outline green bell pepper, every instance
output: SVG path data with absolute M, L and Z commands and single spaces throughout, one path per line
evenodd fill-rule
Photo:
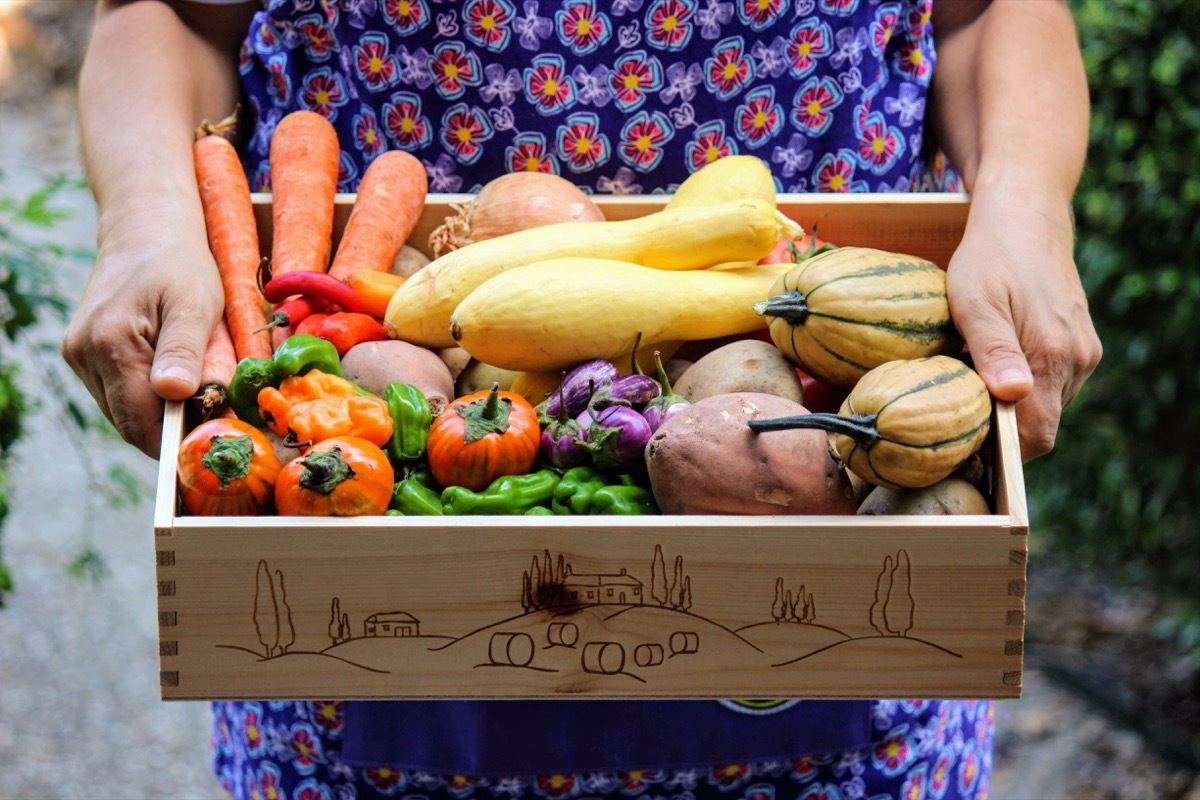
M 407 516 L 440 516 L 444 514 L 443 505 L 438 492 L 423 483 L 418 478 L 408 477 L 396 483 L 393 488 L 392 498 L 389 507 Z
M 560 479 L 559 473 L 551 469 L 543 469 L 538 471 L 522 475 L 503 476 L 495 480 L 484 490 L 478 493 L 460 486 L 448 486 L 442 493 L 441 500 L 447 515 L 521 515 L 535 507 L 549 504 Z
M 634 485 L 633 478 L 627 474 L 614 475 L 590 465 L 585 465 L 569 469 L 564 473 L 555 490 L 550 507 L 556 514 L 565 515 L 569 514 L 584 515 L 592 513 L 593 494 L 604 487 L 615 485 L 622 486 Z
M 344 378 L 336 347 L 331 341 L 309 334 L 298 334 L 288 337 L 274 352 L 274 363 L 280 379 L 293 375 L 300 375 L 313 369 Z
M 591 496 L 591 514 L 612 515 L 638 515 L 657 514 L 659 511 L 652 492 L 644 487 L 633 485 L 609 485 L 596 490 Z
M 388 384 L 385 390 L 385 397 L 393 424 L 393 434 L 386 446 L 386 452 L 394 463 L 402 465 L 419 462 L 425 457 L 432 420 L 431 408 L 423 392 L 414 385 L 393 382 Z
M 281 378 L 273 360 L 248 357 L 241 359 L 238 363 L 228 388 L 229 404 L 239 419 L 260 428 L 266 428 L 266 423 L 260 415 L 257 399 L 259 392 L 267 386 L 278 387 Z

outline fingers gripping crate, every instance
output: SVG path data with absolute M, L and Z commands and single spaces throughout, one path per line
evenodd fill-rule
M 1020 696 L 1028 525 L 1015 413 L 1010 405 L 998 404 L 986 457 L 993 514 L 965 516 L 797 516 L 228 518 L 180 516 L 176 493 L 175 458 L 185 431 L 183 406 L 171 403 L 166 411 L 155 520 L 162 692 L 164 699 L 682 697 L 761 696 L 809 698 L 928 697 L 1010 698 Z M 784 195 L 779 209 L 809 230 L 818 219 L 822 239 L 916 254 L 945 266 L 962 235 L 969 204 L 957 195 L 841 196 Z M 467 196 L 432 195 L 411 244 L 422 248 L 431 230 Z M 662 197 L 597 198 L 609 219 L 643 215 L 661 207 Z M 269 198 L 256 198 L 264 249 L 270 246 Z M 344 224 L 353 196 L 339 196 L 338 224 Z

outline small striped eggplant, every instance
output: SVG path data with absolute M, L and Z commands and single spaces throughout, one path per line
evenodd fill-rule
M 617 380 L 620 376 L 617 367 L 607 360 L 597 359 L 582 363 L 565 374 L 561 382 L 561 391 L 552 394 L 536 408 L 543 424 L 559 415 L 560 409 L 565 408 L 565 413 L 571 417 L 576 417 L 587 408 L 595 392 Z
M 563 388 L 560 382 L 559 391 L 558 415 L 543 422 L 539 453 L 539 460 L 549 466 L 564 470 L 589 463 L 591 459 L 589 451 L 583 445 L 581 432 L 578 422 L 566 413 L 565 404 L 561 396 Z
M 585 448 L 591 453 L 593 464 L 602 469 L 627 469 L 643 462 L 645 448 L 651 435 L 649 423 L 640 412 L 628 406 L 614 405 L 602 409 L 586 410 L 575 419 L 580 428 Z
M 688 406 L 689 402 L 682 396 L 675 394 L 661 359 L 661 352 L 656 350 L 654 355 L 658 374 L 658 380 L 661 385 L 661 393 L 656 397 L 651 399 L 642 410 L 643 416 L 647 419 L 652 433 L 658 430 L 661 424 L 680 410 Z

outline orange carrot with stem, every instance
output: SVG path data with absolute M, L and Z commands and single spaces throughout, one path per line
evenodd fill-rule
M 233 340 L 228 326 L 223 318 L 219 318 L 210 336 L 206 349 L 201 375 L 200 387 L 193 400 L 200 412 L 203 421 L 219 415 L 228 405 L 228 386 L 235 373 L 237 361 Z
M 326 118 L 314 112 L 302 110 L 289 113 L 280 122 L 273 133 L 269 154 L 271 176 L 274 234 L 271 263 L 272 275 L 278 275 L 300 270 L 325 272 L 329 263 L 340 153 L 336 130 Z
M 271 358 L 272 352 L 269 335 L 261 330 L 266 323 L 265 307 L 256 281 L 261 254 L 248 183 L 235 148 L 226 137 L 232 130 L 235 117 L 231 116 L 216 125 L 203 122 L 197 131 L 193 149 L 195 172 L 204 215 L 209 245 L 220 275 L 224 294 L 225 319 L 236 357 Z
M 419 220 L 428 191 L 428 180 L 425 168 L 419 159 L 404 151 L 389 151 L 380 155 L 367 167 L 359 186 L 357 196 L 329 273 L 335 277 L 345 280 L 353 271 L 366 269 L 387 272 Z

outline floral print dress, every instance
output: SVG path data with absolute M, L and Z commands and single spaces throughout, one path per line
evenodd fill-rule
M 435 192 L 473 192 L 499 173 L 530 170 L 560 174 L 597 193 L 668 192 L 705 163 L 729 154 L 755 154 L 771 164 L 781 191 L 876 192 L 960 188 L 959 180 L 940 158 L 929 157 L 924 123 L 928 88 L 936 61 L 928 0 L 273 0 L 255 19 L 240 55 L 240 68 L 253 118 L 254 136 L 244 156 L 253 189 L 269 191 L 269 141 L 275 126 L 287 111 L 306 108 L 330 118 L 342 141 L 340 189 L 351 192 L 372 159 L 388 149 L 403 149 L 424 160 Z
M 924 126 L 930 81 L 936 62 L 929 0 L 270 0 L 254 17 L 238 62 L 253 126 L 242 158 L 254 191 L 270 191 L 269 143 L 276 124 L 290 111 L 305 108 L 330 118 L 341 140 L 339 190 L 353 192 L 370 161 L 388 149 L 403 149 L 423 160 L 434 192 L 472 192 L 503 172 L 530 170 L 559 174 L 593 193 L 668 193 L 703 165 L 729 154 L 755 154 L 770 165 L 780 192 L 961 191 L 961 181 L 934 149 Z M 214 761 L 219 780 L 232 797 L 277 800 L 353 800 L 381 797 L 421 800 L 530 800 L 534 798 L 933 800 L 987 797 L 995 707 L 991 702 L 915 700 L 846 701 L 731 701 L 483 703 L 226 702 L 214 704 Z M 537 718 L 566 726 L 560 736 L 537 735 Z M 642 715 L 639 725 L 621 725 L 621 715 Z M 603 756 L 589 763 L 588 746 Z

